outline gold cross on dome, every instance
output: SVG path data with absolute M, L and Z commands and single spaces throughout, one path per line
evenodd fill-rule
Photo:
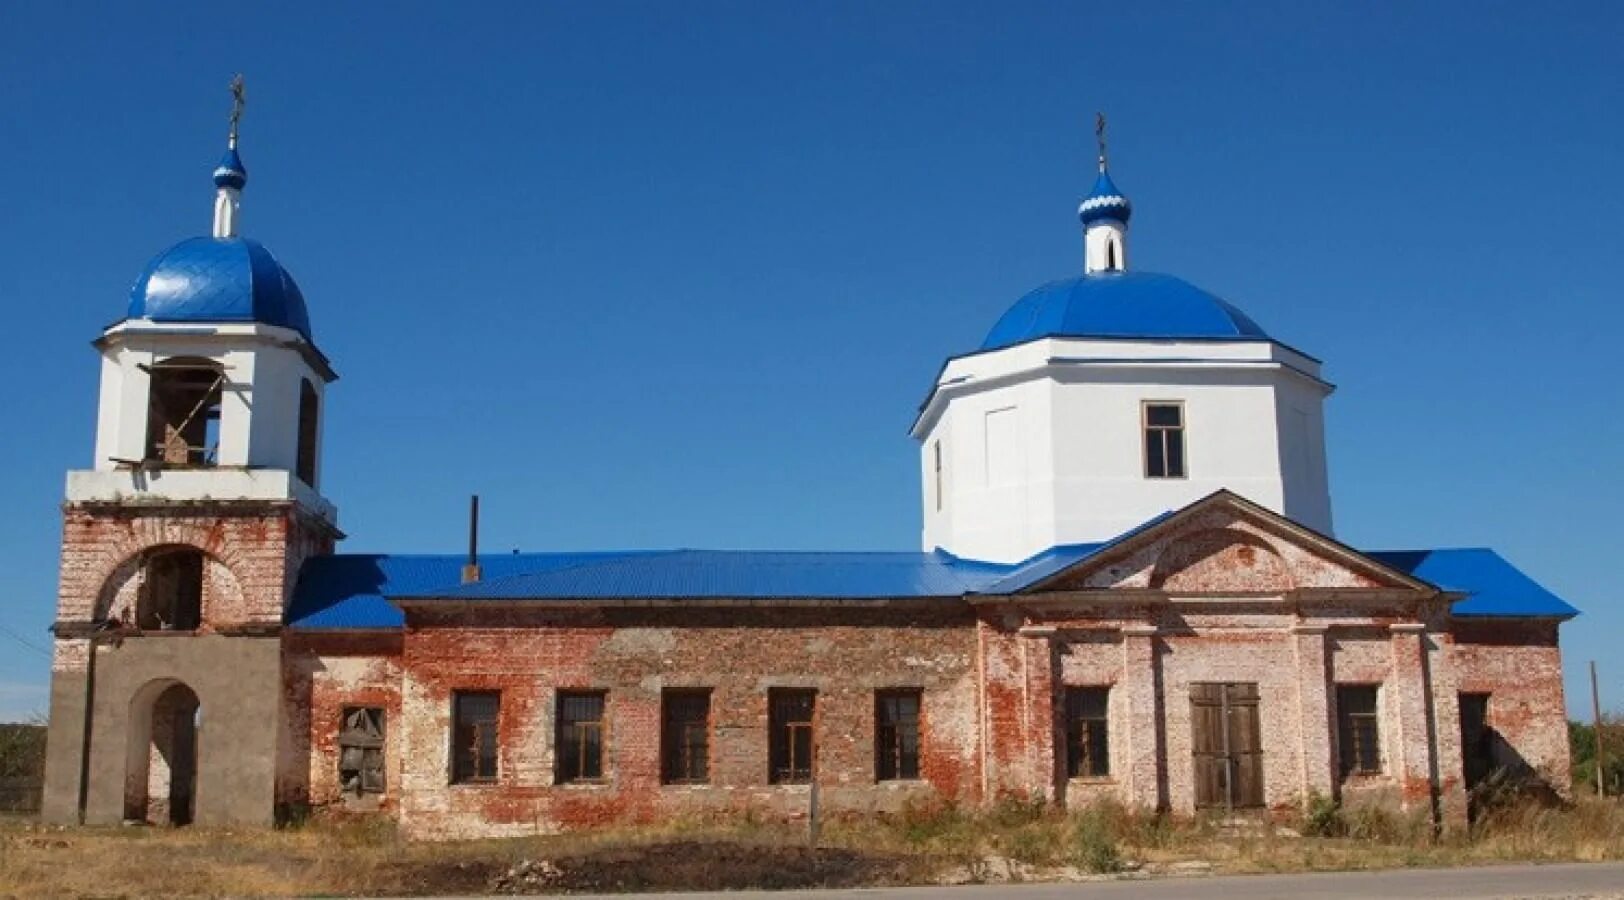
M 1098 146 L 1098 161 L 1100 169 L 1104 171 L 1107 164 L 1106 135 L 1106 119 L 1103 112 L 1096 112 L 1095 133 Z
M 229 143 L 231 147 L 235 148 L 237 141 L 239 123 L 246 103 L 245 92 L 245 83 L 242 74 L 237 73 L 230 83 L 230 89 L 233 96 L 233 105 L 230 120 Z

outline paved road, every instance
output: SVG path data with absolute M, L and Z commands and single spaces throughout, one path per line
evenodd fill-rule
M 943 887 L 821 891 L 698 893 L 663 895 L 689 900 L 912 900 L 937 896 L 949 900 L 1060 900 L 1064 898 L 1127 898 L 1131 900 L 1209 900 L 1214 897 L 1243 897 L 1252 900 L 1326 900 L 1436 898 L 1475 900 L 1482 898 L 1602 898 L 1624 900 L 1624 863 L 1529 865 L 1293 875 L 1227 876 L 1056 884 Z M 616 895 L 615 900 L 627 900 L 628 895 Z

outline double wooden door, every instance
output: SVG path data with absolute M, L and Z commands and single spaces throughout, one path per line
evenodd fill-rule
M 1195 785 L 1196 808 L 1230 810 L 1262 807 L 1264 801 L 1258 689 L 1256 683 L 1199 683 L 1191 685 L 1191 719 Z

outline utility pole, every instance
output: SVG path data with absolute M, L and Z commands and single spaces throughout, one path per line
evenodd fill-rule
M 1596 788 L 1599 797 L 1606 797 L 1604 754 L 1604 747 L 1597 677 L 1596 663 L 1593 659 L 1589 664 L 1593 707 L 1593 724 L 1595 740 L 1595 754 Z

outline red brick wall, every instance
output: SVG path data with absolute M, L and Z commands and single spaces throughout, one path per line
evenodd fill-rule
M 1490 693 L 1490 725 L 1504 740 L 1512 752 L 1539 773 L 1554 790 L 1565 796 L 1571 792 L 1571 765 L 1557 623 L 1549 621 L 1527 620 L 1497 621 L 1458 619 L 1453 622 L 1455 668 L 1460 693 Z
M 487 614 L 475 622 L 412 615 L 403 654 L 400 809 L 407 832 L 422 837 L 526 833 L 711 810 L 751 808 L 772 815 L 803 815 L 809 798 L 807 787 L 768 784 L 767 689 L 774 687 L 817 688 L 818 778 L 822 802 L 829 811 L 896 809 L 911 799 L 958 798 L 973 801 L 978 796 L 978 723 L 974 631 L 966 611 L 813 609 L 740 607 L 718 609 L 581 611 L 574 614 Z M 601 785 L 554 785 L 554 700 L 559 689 L 594 689 L 608 691 L 605 778 Z M 712 692 L 710 785 L 662 786 L 659 735 L 661 689 L 708 686 Z M 501 690 L 499 781 L 493 785 L 447 785 L 451 694 L 460 688 Z M 914 783 L 876 783 L 873 756 L 874 690 L 895 687 L 922 688 L 922 778 Z
M 380 806 L 392 807 L 402 771 L 397 733 L 401 726 L 400 684 L 402 635 L 395 633 L 284 633 L 283 639 L 283 700 L 284 736 L 278 757 L 277 802 L 292 807 L 328 805 L 340 801 L 338 737 L 345 707 L 377 707 L 384 710 L 386 790 Z
M 84 622 L 101 617 L 129 600 L 139 575 L 135 564 L 143 550 L 165 545 L 188 545 L 207 553 L 203 604 L 204 632 L 238 625 L 279 625 L 294 574 L 307 556 L 331 552 L 336 532 L 290 505 L 207 503 L 171 505 L 89 506 L 68 507 L 65 511 L 57 619 L 61 622 Z

